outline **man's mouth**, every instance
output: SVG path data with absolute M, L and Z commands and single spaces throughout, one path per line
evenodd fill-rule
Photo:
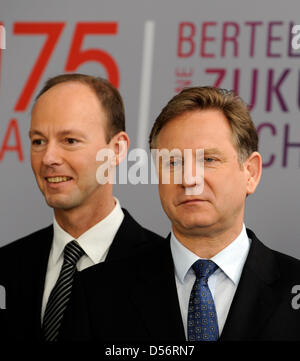
M 61 176 L 63 177 L 59 176 L 56 176 L 58 177 L 46 177 L 47 182 L 52 183 L 59 183 L 68 181 L 72 179 L 71 177 Z
M 180 201 L 180 205 L 187 204 L 192 204 L 196 203 L 205 202 L 205 200 L 203 199 L 188 199 L 186 200 L 185 200 L 181 202 Z

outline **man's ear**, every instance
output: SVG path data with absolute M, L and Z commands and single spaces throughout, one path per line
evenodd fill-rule
M 122 131 L 113 136 L 109 143 L 112 150 L 114 151 L 115 155 L 115 165 L 119 165 L 125 158 L 127 156 L 129 145 L 130 147 L 130 139 L 128 135 L 125 131 Z
M 246 185 L 247 195 L 254 193 L 259 183 L 261 177 L 262 171 L 262 158 L 259 152 L 253 152 L 246 160 L 244 163 L 244 168 L 246 172 Z

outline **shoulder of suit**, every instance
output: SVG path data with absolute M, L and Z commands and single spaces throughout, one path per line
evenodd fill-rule
M 271 258 L 274 260 L 277 268 L 281 276 L 282 277 L 288 279 L 297 278 L 300 273 L 300 260 L 296 258 L 291 256 L 275 250 L 267 246 L 259 240 L 256 236 L 254 232 L 247 228 L 247 233 L 249 238 L 250 238 L 254 241 L 256 246 L 256 250 L 259 249 L 258 257 L 263 258 L 257 261 L 264 263 L 268 262 Z
M 297 271 L 299 276 L 299 281 L 300 279 L 300 260 L 296 258 L 286 254 L 273 250 L 272 249 L 274 256 L 275 256 L 277 260 L 281 271 L 285 271 L 289 273 L 293 270 Z
M 85 269 L 79 273 L 79 277 L 88 284 L 93 285 L 93 282 L 101 282 L 110 284 L 112 280 L 124 279 L 129 279 L 132 275 L 136 274 L 137 270 L 144 267 L 152 267 L 158 263 L 165 262 L 165 257 L 169 256 L 170 250 L 168 239 L 164 239 L 158 235 L 158 238 L 153 237 L 151 242 L 148 242 L 137 248 L 134 253 L 124 258 L 111 261 L 106 261 Z
M 164 240 L 166 238 L 164 238 L 158 234 L 154 232 L 143 227 L 144 232 L 146 233 L 148 237 L 153 238 L 153 240 L 160 242 Z
M 156 233 L 148 229 L 143 226 L 134 218 L 132 216 L 125 208 L 122 208 L 125 218 L 127 222 L 130 222 L 135 225 L 134 226 L 139 228 L 144 234 L 147 238 L 150 238 L 154 240 L 155 241 L 162 241 L 164 238 Z
M 31 246 L 30 245 L 34 246 L 37 242 L 43 242 L 46 238 L 53 237 L 53 225 L 50 225 L 46 227 L 38 230 L 30 234 L 20 238 L 5 245 L 0 248 L 0 253 L 6 254 L 6 252 L 10 253 L 11 252 L 21 251 L 22 249 L 26 249 Z

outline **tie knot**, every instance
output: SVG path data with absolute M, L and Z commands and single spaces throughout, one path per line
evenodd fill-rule
M 71 264 L 76 265 L 77 262 L 80 258 L 85 252 L 84 251 L 80 246 L 76 240 L 73 240 L 66 245 L 64 249 L 64 261 Z
M 205 278 L 206 280 L 211 276 L 209 275 L 213 274 L 218 267 L 213 261 L 209 260 L 197 260 L 192 266 L 197 278 Z

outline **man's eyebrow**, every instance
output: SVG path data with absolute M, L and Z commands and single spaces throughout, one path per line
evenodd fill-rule
M 217 148 L 206 148 L 208 149 L 204 149 L 204 154 L 213 154 L 220 155 L 223 153 Z
M 66 129 L 64 130 L 63 130 L 59 132 L 58 131 L 58 135 L 63 136 L 70 135 L 68 134 L 73 134 L 83 136 L 83 134 L 80 130 L 72 129 Z
M 28 134 L 29 136 L 30 137 L 34 135 L 38 135 L 43 136 L 43 135 L 40 131 L 36 130 L 29 130 Z
M 58 133 L 59 136 L 65 136 L 71 134 L 81 135 L 82 137 L 83 133 L 82 132 L 77 130 L 71 129 L 66 129 L 59 132 Z M 29 134 L 29 138 L 30 137 L 34 135 L 44 136 L 45 135 L 41 132 L 37 130 L 30 130 L 28 134 Z

